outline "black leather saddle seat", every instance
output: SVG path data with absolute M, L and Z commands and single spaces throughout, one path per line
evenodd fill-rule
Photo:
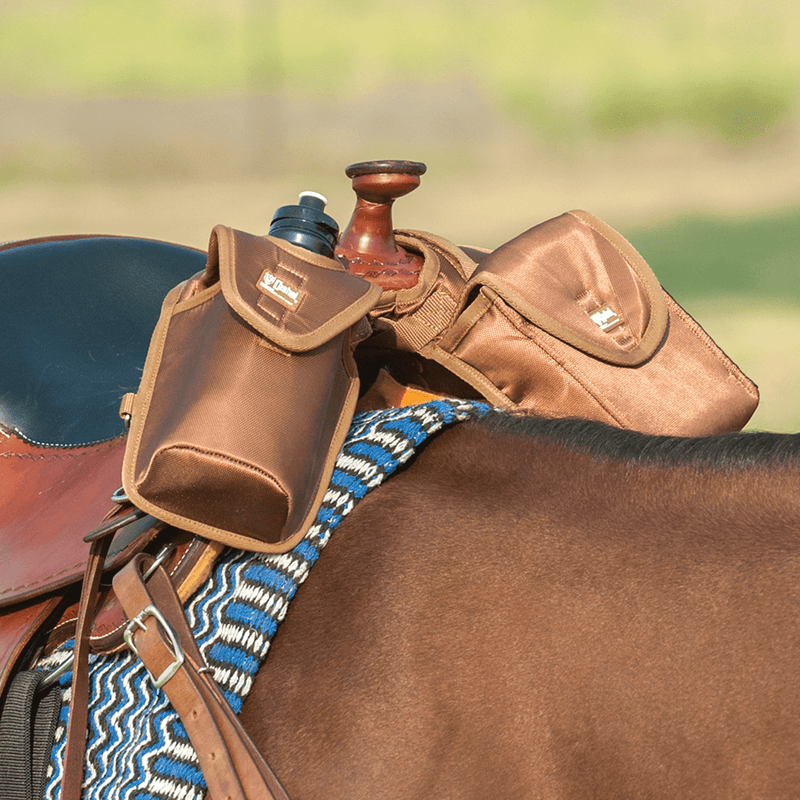
M 0 279 L 2 283 L 2 345 L 0 349 L 0 425 L 31 444 L 53 447 L 71 447 L 109 440 L 125 432 L 117 411 L 123 393 L 137 390 L 149 343 L 165 295 L 172 287 L 204 268 L 206 255 L 198 249 L 147 239 L 109 236 L 63 237 L 8 244 L 0 248 Z

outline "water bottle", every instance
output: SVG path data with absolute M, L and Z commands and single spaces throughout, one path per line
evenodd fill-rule
M 270 235 L 280 238 L 326 257 L 333 258 L 339 232 L 339 227 L 335 220 L 323 212 L 328 202 L 324 196 L 315 192 L 306 191 L 299 194 L 299 204 L 279 207 L 274 215 L 269 231 Z

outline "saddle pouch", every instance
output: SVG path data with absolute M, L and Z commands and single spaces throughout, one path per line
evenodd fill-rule
M 130 500 L 154 517 L 221 543 L 255 551 L 284 553 L 296 544 L 314 521 L 350 423 L 358 393 L 358 379 L 352 352 L 359 339 L 370 332 L 365 316 L 381 295 L 379 288 L 345 271 L 338 262 L 273 237 L 259 237 L 217 225 L 211 234 L 206 272 L 174 288 L 166 297 L 151 343 L 138 392 L 123 399 L 121 414 L 130 416 L 130 429 L 123 464 L 123 486 Z
M 631 244 L 609 226 L 585 211 L 572 211 L 536 226 L 490 253 L 458 246 L 418 231 L 398 232 L 397 241 L 423 255 L 424 262 L 418 286 L 401 292 L 386 292 L 371 314 L 375 333 L 356 355 L 380 346 L 423 357 L 418 365 L 392 367 L 399 380 L 437 392 L 483 397 L 500 408 L 529 410 L 548 417 L 582 417 L 655 434 L 700 435 L 737 430 L 745 425 L 758 404 L 758 389 L 718 347 L 694 319 L 663 290 L 653 272 Z
M 459 315 L 438 341 L 434 357 L 499 407 L 530 409 L 542 415 L 592 418 L 620 427 L 657 434 L 698 435 L 737 430 L 744 426 L 758 404 L 758 389 L 716 345 L 700 326 L 663 290 L 650 268 L 629 242 L 599 219 L 583 211 L 572 211 L 534 227 L 486 256 L 472 273 L 463 292 Z

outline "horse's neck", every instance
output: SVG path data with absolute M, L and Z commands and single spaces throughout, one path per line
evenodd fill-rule
M 594 531 L 606 530 L 609 536 L 643 538 L 660 536 L 667 547 L 676 538 L 718 541 L 720 547 L 733 548 L 731 539 L 752 540 L 756 548 L 764 533 L 758 527 L 769 524 L 774 540 L 786 535 L 788 547 L 794 548 L 794 535 L 800 523 L 800 494 L 797 489 L 800 472 L 800 461 L 755 457 L 738 466 L 729 459 L 718 467 L 708 460 L 669 459 L 639 463 L 629 458 L 604 457 L 583 447 L 567 446 L 548 434 L 532 436 L 506 428 L 498 430 L 479 422 L 459 427 L 431 444 L 427 457 L 439 461 L 441 487 L 426 484 L 425 493 L 444 497 L 443 502 L 458 502 L 450 488 L 455 481 L 467 487 L 476 503 L 499 512 L 540 515 L 558 525 Z M 800 449 L 798 436 L 785 436 L 786 449 Z

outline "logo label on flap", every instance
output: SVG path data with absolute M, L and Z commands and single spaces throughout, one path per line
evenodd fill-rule
M 289 285 L 282 279 L 265 270 L 257 286 L 261 291 L 277 300 L 283 305 L 290 309 L 296 308 L 302 297 L 301 289 L 296 289 Z
M 622 324 L 622 320 L 614 310 L 610 306 L 606 305 L 588 314 L 590 318 L 602 331 L 606 332 L 611 330 Z

